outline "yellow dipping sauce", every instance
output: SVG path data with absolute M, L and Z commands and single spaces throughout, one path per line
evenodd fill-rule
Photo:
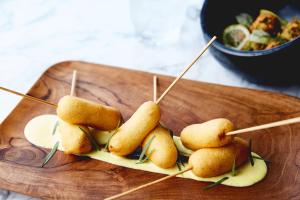
M 224 177 L 230 177 L 221 184 L 225 185 L 237 187 L 244 187 L 252 185 L 262 180 L 266 175 L 267 171 L 267 167 L 264 161 L 262 160 L 255 159 L 255 165 L 251 166 L 250 161 L 237 169 L 237 176 L 232 176 L 230 172 L 220 176 L 208 178 L 203 178 L 195 176 L 191 171 L 186 172 L 178 177 L 208 182 L 215 182 L 219 180 Z M 42 115 L 34 118 L 28 122 L 25 128 L 24 133 L 27 140 L 31 143 L 37 146 L 47 148 L 52 148 L 56 142 L 60 140 L 59 136 L 58 129 L 56 129 L 56 133 L 52 136 L 52 132 L 56 123 L 58 119 L 56 115 Z M 178 172 L 179 169 L 175 165 L 173 168 L 165 169 L 160 168 L 155 165 L 149 161 L 141 164 L 136 164 L 137 160 L 133 159 L 129 159 L 124 157 L 117 156 L 107 152 L 103 149 L 104 150 L 92 152 L 84 155 L 94 159 L 121 166 L 134 169 L 147 171 L 156 173 L 167 174 L 167 175 L 172 174 Z M 95 137 L 99 144 L 103 144 L 107 143 L 111 133 L 107 131 L 100 131 L 97 133 L 95 133 Z M 178 150 L 186 155 L 189 155 L 193 152 L 190 150 L 185 148 L 182 144 L 179 137 L 175 136 L 173 138 Z M 63 151 L 62 147 L 60 144 L 58 149 Z M 252 154 L 259 157 L 260 156 L 252 152 Z M 182 171 L 184 168 L 182 166 Z

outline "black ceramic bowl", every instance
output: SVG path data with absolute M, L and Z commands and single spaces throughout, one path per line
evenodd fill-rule
M 240 74 L 252 82 L 270 84 L 300 83 L 300 37 L 297 38 L 282 45 L 268 50 L 252 51 L 241 51 L 232 49 L 227 47 L 222 44 L 222 34 L 224 29 L 229 25 L 236 23 L 235 16 L 244 12 L 248 13 L 255 18 L 259 13 L 260 9 L 265 9 L 270 10 L 282 17 L 289 20 L 294 16 L 300 17 L 300 0 L 289 1 L 267 0 L 206 0 L 203 5 L 200 16 L 201 18 L 201 26 L 206 40 L 208 41 L 214 35 L 218 36 L 218 41 L 213 43 L 211 51 L 220 63 Z

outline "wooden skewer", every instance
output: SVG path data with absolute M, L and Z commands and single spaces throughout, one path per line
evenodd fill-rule
M 176 176 L 184 173 L 191 170 L 192 168 L 192 166 L 188 166 L 187 168 L 182 171 L 180 171 L 176 173 L 172 174 L 157 180 L 147 183 L 137 187 L 124 192 L 107 198 L 104 199 L 107 200 L 111 200 L 116 199 L 120 197 L 124 196 L 135 191 L 145 188 L 150 186 L 161 182 L 169 179 Z
M 239 134 L 243 133 L 248 132 L 265 129 L 274 127 L 286 125 L 300 122 L 300 117 L 296 117 L 296 118 L 289 119 L 275 122 L 261 125 L 243 129 L 238 130 L 226 133 L 226 135 L 230 135 Z M 189 166 L 188 168 L 182 171 L 162 178 L 154 181 L 137 187 L 127 191 L 111 197 L 110 197 L 105 200 L 110 200 L 118 198 L 133 192 L 152 185 L 163 181 L 178 175 L 188 171 L 192 169 L 192 166 Z
M 28 99 L 38 102 L 46 104 L 52 106 L 56 108 L 58 106 L 55 104 L 50 102 L 34 97 L 33 97 L 29 95 L 23 94 L 16 91 L 12 90 L 2 87 L 0 87 L 0 90 L 2 90 L 16 95 L 21 96 Z
M 73 72 L 72 79 L 71 88 L 70 95 L 72 96 L 76 96 L 76 90 L 75 92 L 76 88 L 77 74 L 77 70 L 74 70 Z
M 281 126 L 295 123 L 299 123 L 300 121 L 300 117 L 295 117 L 297 118 L 293 118 L 285 120 L 274 122 L 266 124 L 256 126 L 247 128 L 234 131 L 228 132 L 227 131 L 226 135 L 232 135 L 239 134 L 243 133 L 248 132 L 259 130 L 271 128 Z
M 265 129 L 279 126 L 291 124 L 300 122 L 300 117 L 296 117 L 296 118 L 289 119 L 275 122 L 261 125 L 243 129 L 238 130 L 230 132 L 229 132 L 225 135 L 231 135 L 243 133 L 253 131 Z M 159 183 L 163 181 L 186 172 L 192 169 L 192 166 L 189 166 L 184 170 L 176 173 L 148 183 L 142 185 L 124 192 L 110 197 L 105 199 L 106 200 L 113 200 L 131 193 L 138 190 L 145 188 L 154 184 Z
M 226 135 L 231 135 L 243 133 L 253 131 L 265 129 L 279 126 L 291 124 L 300 122 L 300 117 L 296 117 L 296 118 L 289 119 L 275 122 L 261 125 L 243 129 L 238 130 L 226 133 Z M 189 166 L 188 168 L 184 170 L 168 176 L 162 178 L 154 181 L 137 187 L 127 191 L 111 197 L 105 199 L 108 200 L 116 199 L 118 198 L 133 192 L 152 185 L 163 181 L 178 175 L 188 171 L 192 169 L 192 166 Z
M 232 135 L 244 133 L 254 131 L 266 129 L 281 126 L 296 123 L 300 123 L 300 117 L 295 117 L 297 118 L 293 118 L 276 122 L 274 122 L 266 124 L 256 126 L 238 130 L 226 133 L 226 135 Z M 0 86 L 0 90 L 8 92 L 16 95 L 21 96 L 30 100 L 46 104 L 52 106 L 56 108 L 57 106 L 56 104 L 28 95 L 20 93 L 16 91 L 3 87 Z
M 46 104 L 52 106 L 56 108 L 57 106 L 56 104 L 40 99 L 29 95 L 23 94 L 13 90 L 3 87 L 0 86 L 0 90 L 4 91 L 20 96 L 28 99 L 34 101 Z M 72 95 L 72 97 L 75 93 L 76 84 L 77 78 L 77 71 L 75 70 L 73 71 L 72 82 L 70 95 Z
M 157 100 L 157 77 L 155 74 L 153 77 L 153 102 L 156 102 Z
M 168 93 L 172 88 L 178 81 L 196 62 L 204 53 L 208 48 L 217 38 L 215 35 L 206 45 L 204 48 L 194 59 L 181 73 L 170 85 L 159 98 L 156 102 L 156 104 L 160 104 L 159 103 Z

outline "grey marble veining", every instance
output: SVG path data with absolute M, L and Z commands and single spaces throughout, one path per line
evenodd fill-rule
M 106 64 L 176 76 L 180 71 L 197 53 L 205 45 L 200 28 L 198 15 L 202 4 L 202 0 L 185 0 L 188 7 L 178 42 L 174 44 L 161 46 L 150 45 L 136 34 L 130 16 L 130 6 L 131 0 L 91 0 L 87 1 L 71 0 L 62 1 L 58 0 L 47 1 L 43 0 L 30 0 L 26 1 L 16 0 L 1 0 L 0 6 L 0 85 L 22 92 L 26 92 L 46 68 L 58 62 L 69 60 L 82 60 L 90 62 Z M 300 86 L 280 87 L 269 87 L 252 84 L 223 67 L 207 52 L 193 68 L 186 74 L 186 78 L 228 85 L 277 91 L 296 96 L 300 96 Z M 0 122 L 4 119 L 15 106 L 21 98 L 6 93 L 0 92 L 0 103 L 1 107 L 0 114 Z M 30 199 L 32 198 L 12 192 L 0 190 L 0 199 Z M 167 7 L 169 2 L 161 1 L 161 7 Z

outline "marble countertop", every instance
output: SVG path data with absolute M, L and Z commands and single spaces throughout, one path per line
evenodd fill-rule
M 92 0 L 88 1 L 70 0 L 61 1 L 57 0 L 48 1 L 44 0 L 31 0 L 27 1 L 13 0 L 1 0 L 0 8 L 0 85 L 25 93 L 45 70 L 55 63 L 67 60 L 80 60 L 111 65 L 176 76 L 185 65 L 189 63 L 205 44 L 199 24 L 199 12 L 204 0 L 188 0 L 184 2 L 187 9 L 185 13 L 178 41 L 172 44 L 158 45 L 150 44 L 136 33 L 130 14 L 137 11 L 131 7 L 135 0 Z M 254 88 L 277 91 L 300 97 L 300 86 L 278 87 L 263 86 L 250 83 L 236 74 L 222 67 L 212 56 L 210 52 L 206 52 L 196 65 L 186 74 L 185 78 L 241 87 Z M 20 98 L 0 91 L 0 123 L 18 103 Z M 31 198 L 12 192 L 0 190 L 0 199 L 31 199 Z M 178 0 L 159 1 L 162 8 L 166 8 L 171 4 L 178 2 Z M 141 19 L 147 15 L 139 14 Z

